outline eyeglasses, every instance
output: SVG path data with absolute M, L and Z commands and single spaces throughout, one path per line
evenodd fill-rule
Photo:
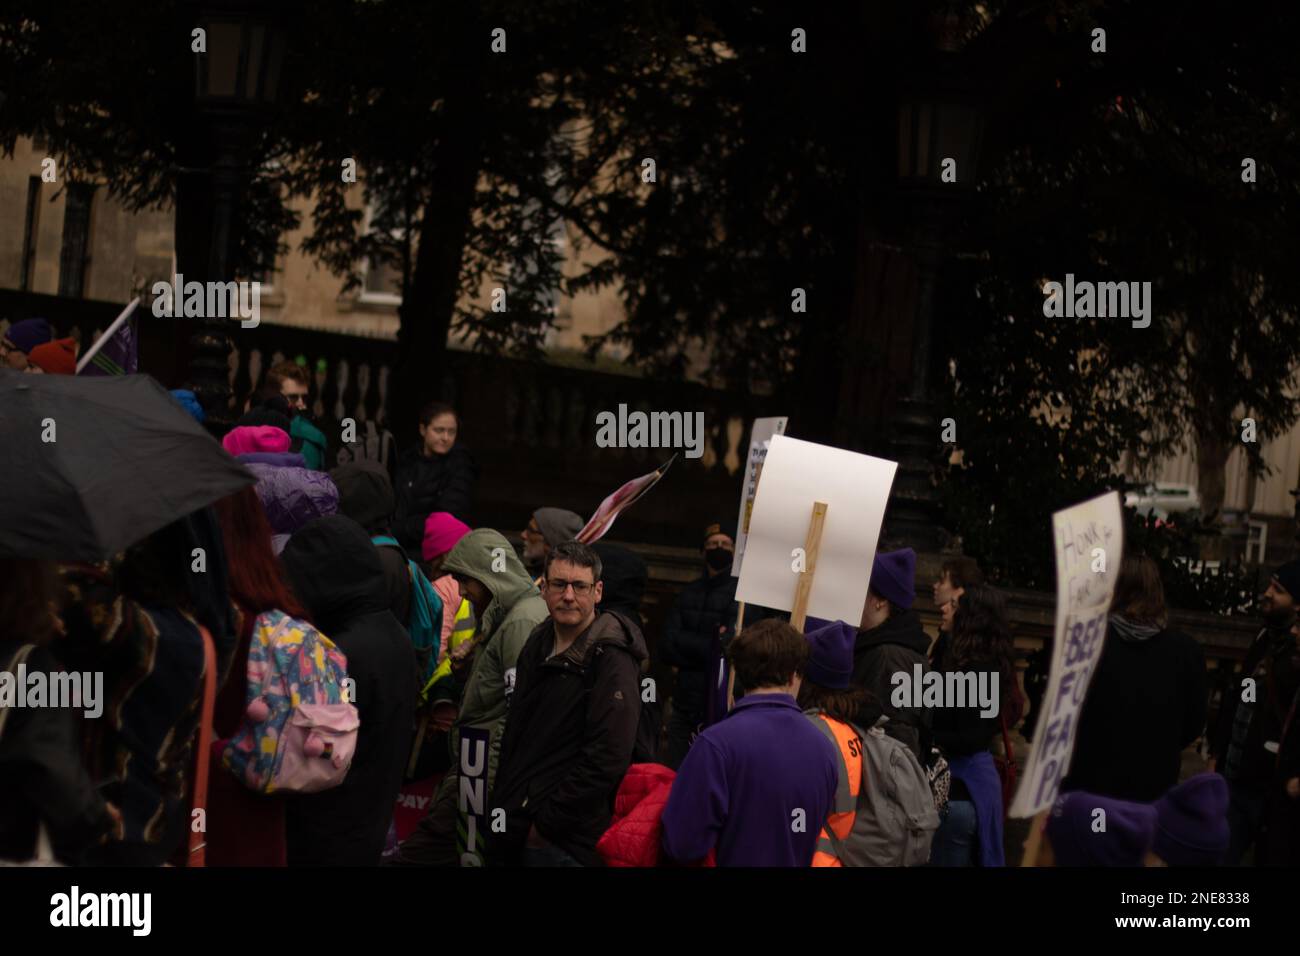
M 583 597 L 592 591 L 594 584 L 588 582 L 578 581 L 552 580 L 547 579 L 546 585 L 550 593 L 557 595 L 563 595 L 568 588 L 572 587 L 576 597 Z

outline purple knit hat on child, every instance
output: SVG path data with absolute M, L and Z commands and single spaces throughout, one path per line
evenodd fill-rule
M 1153 851 L 1170 866 L 1217 866 L 1228 848 L 1230 833 L 1227 817 L 1229 800 L 1228 788 L 1225 779 L 1217 773 L 1208 772 L 1195 775 L 1172 788 L 1154 803 L 1157 819 Z
M 853 669 L 853 650 L 858 630 L 839 620 L 818 626 L 804 634 L 810 645 L 810 655 L 804 670 L 804 676 L 808 681 L 833 690 L 846 690 L 850 685 Z
M 1151 805 L 1118 800 L 1081 791 L 1062 794 L 1053 806 L 1046 823 L 1046 832 L 1058 866 L 1143 866 L 1146 851 L 1152 847 L 1156 829 L 1156 811 Z

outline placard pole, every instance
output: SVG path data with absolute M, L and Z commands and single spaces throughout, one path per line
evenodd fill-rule
M 810 596 L 828 505 L 822 502 L 814 502 L 812 509 L 810 523 L 804 548 L 804 569 L 800 574 L 796 588 L 795 598 L 790 623 L 797 631 L 803 633 Z

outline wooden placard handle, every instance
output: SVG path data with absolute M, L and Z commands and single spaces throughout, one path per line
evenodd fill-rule
M 807 614 L 807 608 L 816 567 L 828 505 L 822 502 L 814 502 L 812 509 L 810 523 L 804 548 L 805 568 L 800 574 L 796 588 L 794 605 L 791 616 L 791 625 L 802 634 Z
M 1021 863 L 1021 867 L 1037 867 L 1041 844 L 1047 816 L 1050 810 L 1044 810 L 1032 817 L 1030 831 L 1024 845 L 1024 852 Z

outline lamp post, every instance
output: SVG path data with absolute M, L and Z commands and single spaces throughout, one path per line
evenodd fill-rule
M 188 280 L 225 282 L 234 279 L 232 263 L 239 198 L 249 176 L 253 150 L 277 96 L 284 51 L 284 32 L 277 20 L 277 6 L 254 0 L 219 0 L 196 5 L 195 27 L 204 30 L 206 51 L 194 53 L 194 82 L 195 123 L 189 148 L 199 167 L 183 171 L 191 180 L 178 185 L 176 233 L 178 270 Z M 190 338 L 189 380 L 214 432 L 224 432 L 230 421 L 229 355 L 232 348 L 226 319 L 205 314 L 197 331 Z
M 906 243 L 913 251 L 918 269 L 918 294 L 914 325 L 910 386 L 907 395 L 896 402 L 893 450 L 899 462 L 886 534 L 891 544 L 908 545 L 919 551 L 936 551 L 943 545 L 932 463 L 940 439 L 929 387 L 933 331 L 935 287 L 947 247 L 953 209 L 973 189 L 982 131 L 982 117 L 978 104 L 962 74 L 953 23 L 946 20 L 932 25 L 935 47 L 924 67 L 905 79 L 898 115 L 898 176 L 907 218 Z M 954 181 L 944 182 L 943 175 L 946 160 L 953 160 Z

